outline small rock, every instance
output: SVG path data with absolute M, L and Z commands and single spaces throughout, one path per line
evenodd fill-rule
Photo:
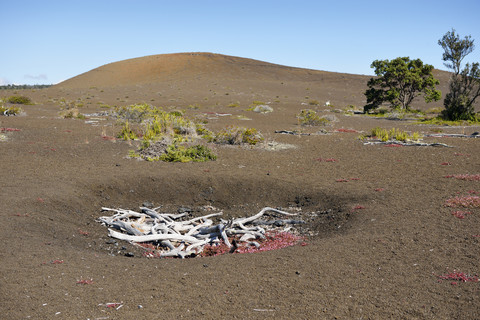
M 129 257 L 134 257 L 134 253 L 132 252 L 128 252 L 124 254 L 126 255 L 124 256 Z
M 152 203 L 148 201 L 144 201 L 142 204 L 143 207 L 152 208 L 154 206 L 153 203 Z
M 188 213 L 192 212 L 192 209 L 188 207 L 181 207 L 176 211 L 179 213 L 186 213 L 184 212 Z
M 116 244 L 116 241 L 112 239 L 110 239 L 106 241 L 106 244 Z
M 122 250 L 127 250 L 127 247 L 126 246 L 122 246 L 121 249 Z
M 294 272 L 298 275 L 300 275 L 300 272 L 298 271 Z
M 208 266 L 208 264 L 203 264 L 203 267 L 207 268 Z

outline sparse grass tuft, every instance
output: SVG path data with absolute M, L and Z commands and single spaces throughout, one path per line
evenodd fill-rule
M 160 156 L 158 160 L 169 162 L 203 162 L 211 160 L 216 160 L 217 156 L 206 146 L 202 145 L 196 145 L 188 147 L 181 146 L 174 144 L 170 144 L 167 148 L 164 154 Z
M 361 136 L 360 139 L 375 138 L 384 142 L 392 140 L 400 141 L 404 142 L 411 141 L 419 141 L 421 138 L 420 133 L 416 132 L 409 134 L 406 132 L 399 129 L 393 128 L 389 130 L 380 127 L 376 127 L 371 130 L 371 134 L 366 136 Z
M 127 119 L 124 124 L 121 130 L 117 135 L 117 138 L 122 139 L 127 141 L 129 140 L 133 140 L 138 139 L 138 134 L 131 128 L 129 123 Z
M 432 118 L 419 120 L 419 123 L 423 124 L 427 124 L 445 126 L 462 126 L 475 125 L 479 125 L 480 123 L 480 116 L 476 114 L 475 120 L 459 120 L 455 121 L 445 120 L 444 119 L 440 117 L 436 117 Z

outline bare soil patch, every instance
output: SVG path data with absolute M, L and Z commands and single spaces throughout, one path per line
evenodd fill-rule
M 127 75 L 136 68 L 124 67 L 123 83 L 95 82 L 91 73 L 81 86 L 73 82 L 46 89 L 21 92 L 37 104 L 23 107 L 25 116 L 0 117 L 0 128 L 14 128 L 0 132 L 0 158 L 4 166 L 0 172 L 1 190 L 0 213 L 2 224 L 0 259 L 0 311 L 6 319 L 165 319 L 264 318 L 297 319 L 473 319 L 480 318 L 480 283 L 474 280 L 479 274 L 480 208 L 449 208 L 449 198 L 479 196 L 480 186 L 477 180 L 451 177 L 474 177 L 480 173 L 480 139 L 445 136 L 424 138 L 425 142 L 445 143 L 453 147 L 387 147 L 383 145 L 364 145 L 357 137 L 377 126 L 430 133 L 433 127 L 416 124 L 413 120 L 397 121 L 333 112 L 353 104 L 362 106 L 366 77 L 304 70 L 276 69 L 274 65 L 239 64 L 237 78 L 228 69 L 235 59 L 211 60 L 207 57 L 192 71 L 184 73 L 172 65 L 166 78 L 130 84 Z M 187 210 L 193 216 L 203 215 L 207 206 L 223 209 L 226 219 L 250 215 L 267 206 L 296 209 L 305 220 L 306 245 L 252 254 L 230 254 L 214 257 L 186 259 L 146 259 L 135 246 L 109 238 L 105 228 L 95 221 L 102 215 L 101 207 L 136 209 L 146 203 L 168 212 Z M 279 149 L 214 146 L 218 160 L 198 163 L 174 163 L 139 161 L 126 157 L 136 144 L 114 139 L 119 127 L 115 120 L 102 113 L 110 107 L 137 103 L 146 102 L 169 109 L 185 109 L 188 117 L 205 119 L 210 130 L 220 130 L 228 125 L 255 127 L 270 142 L 295 146 L 287 149 Z M 320 101 L 317 111 L 335 115 L 338 121 L 323 129 L 329 134 L 318 134 L 320 127 L 299 127 L 296 116 L 312 98 Z M 61 99 L 83 102 L 80 113 L 96 115 L 81 119 L 64 119 L 59 116 Z M 246 110 L 253 101 L 261 101 L 273 107 L 273 112 L 263 114 Z M 442 128 L 444 133 L 468 135 L 480 131 L 478 127 Z M 306 133 L 301 135 L 274 133 L 279 130 Z M 459 219 L 454 211 L 471 212 Z M 205 117 L 213 112 L 232 116 Z M 323 106 L 327 100 L 336 107 Z M 207 73 L 213 67 L 217 73 Z

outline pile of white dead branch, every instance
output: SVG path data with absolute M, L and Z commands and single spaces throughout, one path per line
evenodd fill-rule
M 141 212 L 136 212 L 131 210 L 102 208 L 103 211 L 116 212 L 111 216 L 101 216 L 99 221 L 109 227 L 109 236 L 121 240 L 129 241 L 134 244 L 144 243 L 155 244 L 155 248 L 160 248 L 155 257 L 177 257 L 184 258 L 199 255 L 206 245 L 224 243 L 233 253 L 239 246 L 260 246 L 256 240 L 264 239 L 267 231 L 275 228 L 288 226 L 282 231 L 288 231 L 292 225 L 306 223 L 301 220 L 279 219 L 281 215 L 288 216 L 297 215 L 269 207 L 264 208 L 254 216 L 233 219 L 228 221 L 221 219 L 216 225 L 211 218 L 221 216 L 222 212 L 214 213 L 186 220 L 188 213 L 174 214 L 157 212 L 158 208 L 151 209 L 146 207 L 140 207 Z M 272 213 L 266 220 L 267 212 Z

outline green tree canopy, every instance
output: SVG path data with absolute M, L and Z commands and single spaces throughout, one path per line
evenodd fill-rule
M 438 80 L 434 78 L 432 74 L 433 66 L 423 63 L 420 59 L 410 60 L 409 57 L 400 57 L 391 61 L 387 60 L 375 60 L 370 66 L 375 69 L 376 78 L 371 78 L 367 84 L 369 88 L 365 93 L 367 100 L 367 105 L 363 108 L 366 112 L 370 110 L 378 108 L 383 102 L 389 102 L 392 108 L 400 108 L 404 110 L 410 110 L 410 106 L 414 98 L 423 93 L 426 102 L 436 101 L 440 99 L 442 93 L 434 87 L 439 84 Z
M 445 109 L 442 113 L 443 118 L 450 120 L 475 120 L 475 109 L 474 105 L 475 101 L 480 95 L 480 67 L 478 62 L 470 64 L 468 62 L 461 71 L 461 64 L 463 59 L 475 49 L 474 40 L 471 39 L 471 36 L 467 36 L 462 40 L 453 28 L 452 31 L 447 32 L 437 43 L 444 49 L 443 58 L 445 62 L 445 66 L 453 71 L 452 77 L 449 85 L 450 91 L 446 96 L 444 100 L 444 105 Z

